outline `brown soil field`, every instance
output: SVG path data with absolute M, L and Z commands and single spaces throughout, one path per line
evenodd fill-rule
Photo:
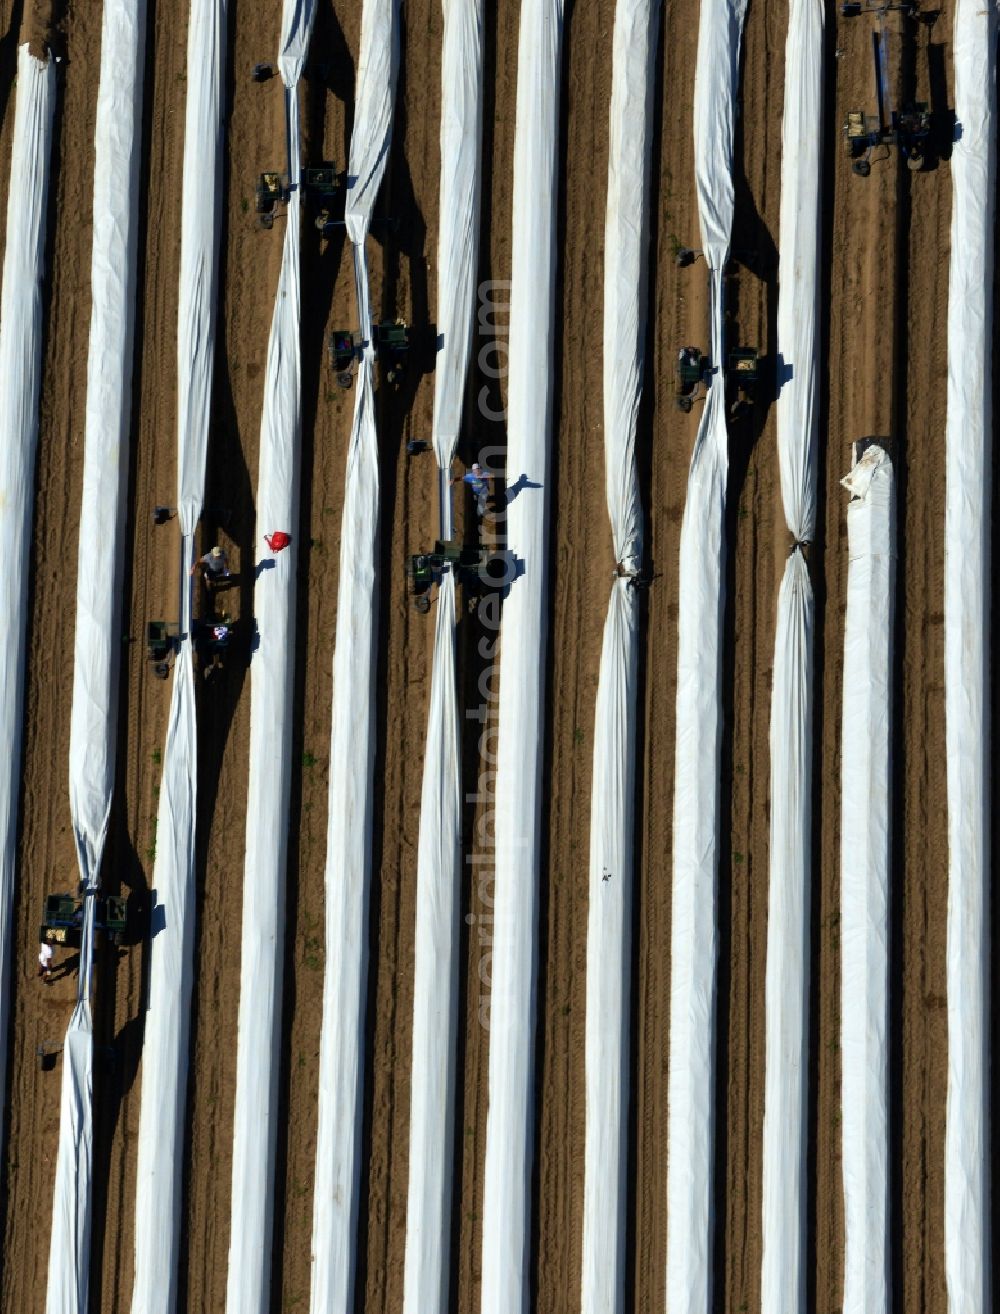
M 891 941 L 893 1299 L 898 1308 L 944 1314 L 945 925 L 948 881 L 943 723 L 943 503 L 950 171 L 941 131 L 952 90 L 952 0 L 933 25 L 908 25 L 893 53 L 895 97 L 928 100 L 938 120 L 931 168 L 910 175 L 895 154 L 856 178 L 840 144 L 846 110 L 871 101 L 870 19 L 843 20 L 827 0 L 819 494 L 816 540 L 807 550 L 816 599 L 810 1129 L 809 1308 L 833 1314 L 842 1304 L 843 1188 L 840 1179 L 839 770 L 850 441 L 885 435 L 893 456 L 899 512 Z M 610 577 L 614 564 L 604 489 L 601 320 L 613 5 L 574 0 L 565 9 L 560 135 L 548 702 L 544 729 L 550 783 L 539 898 L 532 1305 L 540 1314 L 567 1314 L 580 1306 L 587 880 L 596 684 Z M 357 1309 L 392 1314 L 401 1309 L 408 1177 L 416 852 L 434 620 L 416 613 L 404 591 L 404 559 L 437 536 L 437 475 L 432 455 L 407 456 L 406 440 L 431 436 L 443 21 L 439 0 L 405 0 L 392 147 L 367 253 L 378 317 L 406 319 L 415 329 L 412 369 L 377 392 L 381 508 L 374 832 Z M 76 994 L 70 971 L 48 991 L 34 982 L 38 906 L 75 868 L 66 783 L 90 290 L 93 130 L 100 54 L 100 5 L 0 0 L 0 159 L 8 160 L 13 132 L 15 45 L 49 30 L 60 65 L 49 218 L 44 382 L 36 486 L 19 884 L 0 1256 L 0 1306 L 33 1314 L 43 1309 L 60 1098 L 58 1071 L 41 1072 L 35 1047 L 60 1040 Z M 175 498 L 179 181 L 183 167 L 187 5 L 148 0 L 139 281 L 117 789 L 103 878 L 130 895 L 130 947 L 98 963 L 92 1310 L 120 1314 L 132 1301 L 133 1214 L 156 803 L 170 688 L 152 675 L 142 636 L 147 621 L 176 607 L 177 524 L 153 528 L 151 511 Z M 643 604 L 634 897 L 628 1307 L 663 1310 L 678 547 L 688 468 L 701 408 L 683 416 L 674 405 L 674 368 L 679 344 L 707 345 L 706 265 L 677 268 L 677 245 L 699 247 L 691 121 L 698 22 L 668 3 L 662 13 L 657 56 L 645 394 L 638 424 L 647 560 L 656 576 Z M 777 590 L 791 539 L 784 528 L 772 389 L 729 431 L 715 1166 L 714 1306 L 728 1314 L 760 1309 L 764 984 L 769 874 L 769 722 Z M 337 388 L 326 355 L 326 334 L 355 324 L 351 253 L 342 233 L 323 239 L 307 219 L 302 238 L 302 505 L 272 1309 L 308 1309 L 324 944 L 324 869 L 341 512 L 354 394 Z M 182 1309 L 218 1311 L 226 1305 L 249 708 L 248 649 L 199 702 L 196 983 L 184 1187 Z M 250 617 L 263 377 L 283 227 L 259 232 L 252 212 L 255 175 L 283 160 L 284 122 L 280 82 L 254 84 L 248 70 L 275 58 L 281 7 L 231 0 L 225 101 L 224 199 L 213 410 L 201 543 L 222 542 L 239 570 L 237 614 Z M 475 1312 L 479 1298 L 487 1093 L 492 835 L 487 777 L 493 629 L 485 613 L 464 613 L 458 630 L 460 700 L 488 719 L 465 719 L 461 988 L 455 1115 L 452 1310 Z M 730 337 L 757 348 L 774 370 L 786 0 L 749 0 L 740 73 Z M 502 308 L 510 275 L 518 0 L 487 4 L 480 279 Z M 321 0 L 302 89 L 304 160 L 345 165 L 353 122 L 362 6 Z M 504 386 L 472 361 L 462 462 L 484 456 L 504 489 Z M 502 543 L 502 517 L 487 518 L 486 533 Z M 495 333 L 480 319 L 477 355 Z

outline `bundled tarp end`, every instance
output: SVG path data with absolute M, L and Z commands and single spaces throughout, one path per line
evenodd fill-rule
M 990 587 L 993 418 L 992 413 L 992 365 L 996 179 L 996 9 L 980 0 L 958 0 L 954 26 L 955 114 L 957 126 L 951 160 L 953 198 L 949 284 L 945 550 L 945 698 L 949 864 L 947 942 L 948 1082 L 945 1146 L 945 1274 L 950 1310 L 981 1314 L 991 1309 L 989 1072 L 990 908 Z
M 849 557 L 844 649 L 841 784 L 841 1090 L 845 1249 L 844 1314 L 890 1314 L 888 1003 L 890 860 L 890 742 L 894 569 L 895 497 L 892 465 L 883 449 L 871 445 L 842 482 L 853 494 L 847 510 Z
M 356 111 L 350 151 L 347 227 L 353 247 L 359 325 L 364 339 L 347 460 L 333 672 L 334 698 L 331 738 L 326 869 L 326 952 L 320 1058 L 316 1163 L 313 1200 L 311 1314 L 347 1314 L 354 1306 L 357 1225 L 360 1205 L 361 1137 L 369 889 L 371 881 L 377 620 L 376 577 L 379 525 L 378 445 L 374 411 L 374 361 L 365 238 L 388 158 L 398 58 L 398 0 L 364 0 Z
M 770 726 L 771 787 L 770 870 L 766 963 L 762 1229 L 763 1233 L 761 1309 L 771 1314 L 790 1309 L 805 1309 L 805 1225 L 808 1002 L 809 885 L 811 806 L 811 754 L 813 594 L 803 553 L 796 549 L 787 561 L 779 591 Z
M 604 287 L 604 399 L 606 492 L 619 577 L 613 583 L 605 629 L 596 704 L 591 819 L 587 954 L 585 1152 L 581 1308 L 585 1314 L 624 1309 L 628 1186 L 629 1024 L 639 606 L 634 581 L 642 565 L 642 515 L 635 459 L 636 426 L 641 396 L 646 315 L 646 292 L 653 74 L 660 0 L 619 0 L 615 12 Z
M 0 1087 L 5 1101 L 11 967 L 11 929 L 22 752 L 26 625 L 28 602 L 28 560 L 32 539 L 34 472 L 38 433 L 38 405 L 43 324 L 42 281 L 56 77 L 54 63 L 34 58 L 25 44 L 18 51 L 13 141 L 7 192 L 7 220 L 0 313 L 0 577 L 3 581 L 3 599 L 0 608 L 0 741 L 4 746 L 0 794 Z
M 449 1298 L 453 1131 L 458 1001 L 458 902 L 461 886 L 461 763 L 455 664 L 455 575 L 448 571 L 439 588 L 418 844 L 412 1054 L 421 1056 L 411 1072 L 410 1138 L 403 1305 L 405 1314 L 446 1314 Z M 483 80 L 483 0 L 444 0 L 437 324 L 441 340 L 435 371 L 433 437 L 441 494 L 440 536 L 450 539 L 452 523 L 448 474 L 459 436 L 474 324 L 478 246 Z
M 530 1218 L 533 1110 L 533 1057 L 536 992 L 536 944 L 544 729 L 543 706 L 545 661 L 551 405 L 552 399 L 559 99 L 563 10 L 562 0 L 523 0 L 520 15 L 514 169 L 507 478 L 525 476 L 530 486 L 507 509 L 508 549 L 524 566 L 504 603 L 501 644 L 496 791 L 494 935 L 490 1005 L 489 1089 L 482 1210 L 481 1314 L 527 1314 L 529 1304 Z

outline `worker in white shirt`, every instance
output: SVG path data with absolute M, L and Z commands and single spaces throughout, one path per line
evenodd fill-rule
M 51 983 L 52 977 L 52 966 L 54 955 L 54 951 L 51 945 L 46 941 L 42 941 L 40 945 L 38 957 L 39 966 L 38 973 L 39 978 L 43 979 L 47 984 Z

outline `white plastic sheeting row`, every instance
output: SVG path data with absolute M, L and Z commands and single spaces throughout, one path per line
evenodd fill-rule
M 411 1069 L 410 1135 L 403 1308 L 406 1314 L 431 1314 L 448 1310 L 449 1294 L 454 1099 L 458 1006 L 459 897 L 461 886 L 461 747 L 455 669 L 455 577 L 449 571 L 439 588 L 426 751 L 424 760 L 418 847 L 414 963 L 413 1055 L 420 1056 Z M 441 535 L 451 536 L 451 499 L 446 480 L 459 436 L 474 323 L 477 272 L 483 85 L 483 0 L 443 0 L 441 163 L 438 257 L 438 327 L 443 339 L 436 363 L 433 435 L 442 491 Z
M 295 647 L 297 543 L 299 512 L 301 410 L 300 133 L 298 81 L 309 45 L 315 4 L 284 0 L 278 65 L 284 88 L 291 193 L 266 363 L 260 436 L 256 544 L 274 529 L 292 533 L 292 544 L 259 569 L 253 596 L 258 641 L 251 663 L 250 758 L 247 807 L 233 1149 L 231 1214 L 226 1307 L 229 1314 L 262 1314 L 271 1308 L 271 1271 L 285 920 L 285 903 Z
M 558 120 L 563 15 L 563 0 L 523 0 L 520 16 L 513 192 L 513 225 L 507 430 L 507 474 L 509 481 L 525 475 L 530 487 L 507 507 L 508 548 L 523 564 L 524 574 L 514 582 L 504 605 L 501 639 L 496 790 L 494 931 L 491 986 L 488 1097 L 482 1220 L 481 1314 L 527 1314 L 529 1297 L 531 1147 L 533 1123 L 533 1057 L 536 992 L 536 933 L 540 847 L 549 521 L 550 439 L 556 243 Z
M 93 243 L 91 274 L 92 311 L 89 348 L 70 744 L 70 803 L 82 879 L 96 882 L 108 823 L 113 788 L 120 644 L 118 640 L 123 568 L 124 497 L 128 476 L 137 239 L 145 0 L 104 0 L 100 79 L 96 114 Z
M 732 150 L 741 40 L 746 0 L 702 0 L 694 97 L 695 163 L 702 245 L 710 271 L 709 327 L 711 359 L 717 372 L 710 386 L 691 461 L 681 535 L 676 721 L 667 1151 L 668 1230 L 667 1235 L 666 1304 L 672 1314 L 701 1314 L 711 1306 L 711 1252 L 717 933 L 716 919 L 721 725 L 721 648 L 724 526 L 728 449 L 722 367 L 725 343 L 722 271 L 727 257 L 733 217 Z
M 841 1051 L 842 1165 L 845 1206 L 844 1314 L 888 1314 L 890 1308 L 888 1058 L 888 1004 L 890 861 L 890 729 L 895 537 L 895 497 L 892 465 L 882 448 L 871 446 L 842 482 L 853 493 L 847 511 L 849 557 L 844 651 L 841 780 Z
M 64 1038 L 59 1140 L 56 1163 L 46 1302 L 46 1314 L 70 1314 L 87 1309 L 90 1259 L 93 1121 L 92 1096 L 93 1030 L 89 999 L 79 997 Z M 87 908 L 90 925 L 83 937 L 89 948 L 93 943 L 93 900 Z M 85 972 L 93 957 L 81 951 L 81 973 Z
M 82 883 L 96 890 L 112 801 L 115 757 L 121 592 L 124 558 L 123 528 L 128 467 L 138 215 L 139 132 L 141 121 L 145 0 L 105 0 L 95 136 L 94 218 L 91 275 L 92 310 L 89 348 L 82 505 L 81 509 L 69 766 L 70 805 Z M 89 1279 L 92 1030 L 89 1001 L 93 939 L 93 900 L 89 900 L 79 980 L 79 997 L 64 1046 L 63 1088 L 46 1298 L 48 1314 L 86 1310 Z
M 814 600 L 805 559 L 796 545 L 786 564 L 778 599 L 771 707 L 771 791 L 769 904 L 765 1017 L 765 1100 L 763 1137 L 762 1314 L 804 1308 L 806 1200 L 809 898 L 812 759 L 810 745 Z M 780 267 L 777 330 L 778 372 L 777 439 L 782 500 L 787 526 L 797 545 L 810 539 L 814 533 L 816 489 L 819 245 L 820 238 L 823 18 L 822 0 L 791 0 L 786 41 L 780 224 Z
M 148 998 L 144 1032 L 136 1185 L 135 1260 L 132 1308 L 135 1314 L 168 1313 L 176 1306 L 180 1234 L 182 1177 L 193 962 L 195 899 L 194 865 L 197 776 L 197 734 L 192 642 L 192 588 L 188 571 L 194 555 L 194 535 L 201 512 L 210 421 L 218 272 L 218 241 L 222 210 L 223 78 L 227 29 L 225 0 L 192 0 L 189 20 L 178 324 L 178 516 L 182 537 L 178 576 L 181 637 L 173 671 L 173 686 L 161 778 L 152 895 Z
M 56 90 L 54 63 L 33 58 L 24 44 L 18 52 L 14 134 L 8 182 L 7 224 L 0 303 L 0 578 L 4 583 L 0 614 L 0 742 L 4 747 L 0 777 L 0 1088 L 5 1102 L 11 966 L 11 924 L 21 772 L 29 552 L 32 540 L 34 467 L 37 444 L 43 315 L 41 294 L 53 118 Z
M 365 241 L 389 154 L 398 57 L 399 0 L 365 0 L 357 85 L 357 105 L 350 151 L 347 229 L 353 245 L 359 323 L 365 343 L 357 381 L 345 485 L 335 651 L 333 660 L 334 700 L 331 740 L 326 871 L 326 953 L 320 1059 L 317 1144 L 312 1237 L 311 1314 L 345 1314 L 354 1308 L 357 1221 L 359 1209 L 369 888 L 371 880 L 377 619 L 376 576 L 379 524 L 378 446 L 374 412 L 374 364 Z
M 634 808 L 636 757 L 636 704 L 638 669 L 638 608 L 636 592 L 624 577 L 614 580 L 604 632 L 596 711 L 590 843 L 586 989 L 586 1043 L 585 1160 L 581 1303 L 584 1314 L 624 1309 L 625 1293 L 628 1144 L 631 909 L 634 862 Z
M 455 682 L 455 576 L 450 572 L 444 576 L 438 594 L 429 719 L 422 788 L 417 875 L 409 1165 L 403 1307 L 406 1314 L 446 1314 L 449 1294 L 455 1072 L 458 1020 L 459 901 L 461 886 L 461 771 L 459 714 Z
M 790 0 L 785 59 L 785 88 L 782 132 L 781 197 L 779 236 L 780 265 L 777 316 L 778 369 L 777 442 L 783 506 L 786 521 L 796 543 L 811 541 L 814 532 L 816 493 L 817 381 L 822 124 L 824 11 L 822 0 Z
M 771 792 L 770 863 L 765 1002 L 765 1064 L 762 1222 L 763 1240 L 761 1310 L 766 1314 L 805 1309 L 805 1231 L 806 1221 L 809 893 L 811 805 L 811 756 L 813 595 L 805 560 L 797 547 L 788 559 L 779 590 L 770 725 Z
M 989 956 L 990 797 L 989 710 L 993 292 L 996 186 L 996 12 L 980 0 L 957 0 L 954 31 L 955 106 L 958 129 L 951 161 L 953 196 L 948 322 L 948 389 L 946 454 L 945 619 L 945 692 L 949 874 L 947 942 L 948 1085 L 945 1149 L 945 1272 L 950 1310 L 981 1314 L 990 1309 Z
M 85 1314 L 88 1304 L 88 1284 L 90 1261 L 93 1120 L 92 1111 L 93 1033 L 89 1000 L 79 1000 L 73 1013 L 63 1044 L 60 1119 L 60 1137 L 53 1205 L 53 1215 L 46 1314 Z M 65 1253 L 58 1254 L 56 1244 L 63 1246 Z
M 197 737 L 192 647 L 187 639 L 180 646 L 173 668 L 174 683 L 163 760 L 152 895 L 148 1001 L 143 1038 L 142 1079 L 136 1180 L 135 1261 L 132 1306 L 134 1314 L 168 1314 L 176 1308 L 181 1212 L 181 1198 L 194 928 L 194 869 Z M 182 624 L 189 624 L 191 611 L 185 566 L 190 562 L 190 538 L 185 537 L 178 584 L 182 592 Z
M 629 1018 L 638 655 L 638 595 L 625 577 L 613 582 L 605 628 L 596 706 L 591 818 L 586 990 L 586 1110 L 581 1309 L 586 1314 L 623 1309 L 625 1293 L 625 1242 L 628 1189 Z M 619 0 L 615 11 L 604 281 L 604 411 L 606 490 L 616 560 L 625 572 L 639 571 L 642 559 L 642 515 L 635 459 L 636 426 L 642 387 L 646 325 L 646 287 L 654 64 L 660 8 L 658 0 Z

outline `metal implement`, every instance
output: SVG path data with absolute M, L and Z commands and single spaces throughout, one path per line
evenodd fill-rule
M 337 170 L 335 164 L 302 169 L 301 188 L 304 197 L 322 202 L 331 200 L 339 196 L 345 189 L 345 174 Z
M 291 191 L 288 179 L 279 172 L 268 171 L 260 174 L 255 189 L 255 207 L 261 227 L 270 229 L 273 225 L 276 207 L 280 205 L 286 205 L 290 197 Z
M 104 895 L 97 891 L 88 891 L 83 897 L 71 894 L 50 894 L 45 898 L 39 936 L 39 941 L 70 948 L 80 948 L 84 911 L 84 897 L 95 900 L 95 930 L 103 932 L 110 943 L 117 944 L 124 938 L 127 922 L 127 896 Z
M 685 347 L 679 351 L 676 369 L 678 391 L 676 398 L 678 407 L 688 413 L 700 392 L 703 381 L 711 366 L 707 356 L 695 347 Z M 759 363 L 759 354 L 754 348 L 735 348 L 729 351 L 726 362 L 725 381 L 727 392 L 735 391 L 737 404 L 742 408 L 746 401 L 751 400 L 758 377 Z
M 466 546 L 454 540 L 437 540 L 432 552 L 413 554 L 406 561 L 406 572 L 415 606 L 418 611 L 425 613 L 430 610 L 430 591 L 434 584 L 439 582 L 444 572 L 449 569 L 453 570 L 459 583 L 477 592 L 503 587 L 504 579 L 490 574 L 490 565 L 498 555 L 481 546 Z
M 398 382 L 404 370 L 410 347 L 410 328 L 404 321 L 384 321 L 374 326 L 374 342 L 377 355 L 384 365 L 386 381 L 391 385 Z
M 879 146 L 898 147 L 910 170 L 917 171 L 925 167 L 927 143 L 931 130 L 931 117 L 926 102 L 916 102 L 893 110 L 889 72 L 889 36 L 886 26 L 886 14 L 895 9 L 910 17 L 916 16 L 918 6 L 915 0 L 875 3 L 870 0 L 863 5 L 856 1 L 842 4 L 841 13 L 844 18 L 860 16 L 864 12 L 871 13 L 878 18 L 878 28 L 872 35 L 876 114 L 871 116 L 861 109 L 848 109 L 843 126 L 845 148 L 852 161 L 852 171 L 863 178 L 871 173 L 871 151 Z
M 328 339 L 328 350 L 330 363 L 335 372 L 337 385 L 346 389 L 352 386 L 354 366 L 362 354 L 363 342 L 361 334 L 346 330 L 338 329 L 331 332 Z
M 320 208 L 317 226 L 324 234 L 343 220 L 331 215 L 331 207 L 345 194 L 346 176 L 333 163 L 303 169 L 297 186 L 305 202 L 315 201 Z M 265 171 L 259 175 L 255 190 L 255 208 L 262 228 L 272 227 L 279 206 L 287 205 L 293 189 L 289 175 L 274 171 Z
M 679 408 L 686 413 L 690 411 L 694 401 L 699 394 L 702 381 L 708 364 L 707 358 L 697 347 L 687 346 L 679 349 L 676 367 L 677 385 L 676 403 Z
M 169 659 L 175 650 L 179 634 L 179 625 L 159 620 L 154 620 L 147 623 L 146 634 L 147 655 L 153 666 L 154 674 L 160 679 L 166 679 L 169 673 Z

